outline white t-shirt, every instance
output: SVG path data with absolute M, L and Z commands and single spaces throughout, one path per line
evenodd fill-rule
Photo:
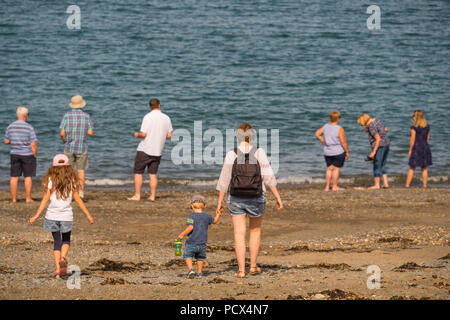
M 46 211 L 45 219 L 49 220 L 60 221 L 73 221 L 73 213 L 71 205 L 72 201 L 72 192 L 70 192 L 69 197 L 65 200 L 57 198 L 55 190 L 50 195 L 50 202 L 47 208 L 47 213 Z M 52 182 L 49 178 L 48 189 L 52 189 Z
M 170 118 L 159 110 L 154 110 L 144 116 L 141 127 L 140 132 L 143 132 L 147 134 L 146 138 L 141 141 L 136 151 L 141 151 L 151 156 L 161 156 L 162 152 L 166 139 L 168 133 L 173 131 L 173 130 Z

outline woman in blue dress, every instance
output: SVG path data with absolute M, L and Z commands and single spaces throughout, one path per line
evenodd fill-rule
M 409 155 L 409 170 L 406 181 L 406 186 L 408 189 L 414 176 L 415 168 L 420 166 L 422 169 L 422 179 L 423 187 L 427 188 L 428 172 L 427 167 L 432 164 L 432 157 L 429 145 L 430 135 L 430 126 L 428 125 L 422 110 L 414 110 L 413 119 L 414 124 L 411 128 L 411 133 Z

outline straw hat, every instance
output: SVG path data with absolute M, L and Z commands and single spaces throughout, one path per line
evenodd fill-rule
M 76 95 L 71 98 L 71 104 L 70 102 L 69 106 L 74 109 L 79 109 L 83 108 L 86 104 L 85 100 L 80 95 Z

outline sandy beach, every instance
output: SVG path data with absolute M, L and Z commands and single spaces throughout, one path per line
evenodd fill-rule
M 450 299 L 449 263 L 450 255 L 449 236 L 450 188 L 411 189 L 393 188 L 387 190 L 369 191 L 352 188 L 336 193 L 322 191 L 319 187 L 290 187 L 279 189 L 286 208 L 280 212 L 276 211 L 274 198 L 269 194 L 263 226 L 262 243 L 259 261 L 263 271 L 260 275 L 238 279 L 232 276 L 237 269 L 234 255 L 232 223 L 227 210 L 218 224 L 209 228 L 208 262 L 203 279 L 186 279 L 186 267 L 181 258 L 174 256 L 173 241 L 184 228 L 186 219 L 190 211 L 188 205 L 190 197 L 195 191 L 161 191 L 155 203 L 144 200 L 137 202 L 125 201 L 130 191 L 88 190 L 85 203 L 96 220 L 91 227 L 77 205 L 73 204 L 75 219 L 72 242 L 68 258 L 70 265 L 77 265 L 81 271 L 81 289 L 68 289 L 66 281 L 57 281 L 52 278 L 54 269 L 51 234 L 43 229 L 43 216 L 38 220 L 36 226 L 30 226 L 27 221 L 35 212 L 43 194 L 36 188 L 33 193 L 35 203 L 25 204 L 22 189 L 18 204 L 11 203 L 7 189 L 0 192 L 0 299 L 258 299 Z M 381 271 L 381 288 L 369 290 L 366 283 L 369 276 L 367 267 L 377 265 Z M 214 214 L 217 191 L 201 191 L 207 197 L 209 213 Z

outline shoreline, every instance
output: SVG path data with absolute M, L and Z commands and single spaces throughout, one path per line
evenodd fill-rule
M 54 267 L 51 234 L 42 228 L 43 216 L 31 227 L 26 221 L 39 207 L 39 201 L 29 204 L 22 201 L 12 205 L 7 191 L 0 190 L 0 299 L 271 299 L 450 299 L 449 261 L 450 257 L 450 188 L 397 188 L 373 191 L 348 189 L 343 192 L 325 192 L 318 188 L 279 188 L 285 207 L 281 212 L 276 211 L 274 197 L 269 194 L 263 221 L 261 249 L 258 261 L 263 270 L 262 274 L 239 279 L 232 277 L 237 268 L 234 254 L 232 221 L 226 207 L 221 221 L 209 229 L 207 261 L 204 279 L 186 280 L 186 267 L 181 258 L 174 256 L 173 240 L 184 228 L 186 219 L 190 212 L 188 202 L 194 191 L 160 191 L 156 203 L 145 200 L 137 202 L 127 201 L 128 191 L 100 190 L 86 190 L 86 204 L 96 222 L 91 227 L 78 207 L 74 204 L 74 228 L 68 260 L 81 269 L 81 290 L 68 290 L 65 281 L 56 281 L 51 278 Z M 369 290 L 365 284 L 368 278 L 367 267 L 377 265 L 381 270 L 381 289 Z M 206 212 L 213 213 L 217 199 L 217 192 L 213 190 L 200 191 L 206 197 L 208 205 Z M 37 201 L 42 195 L 33 191 L 33 196 Z
M 217 182 L 217 178 L 208 179 L 204 178 L 184 178 L 176 179 L 159 177 L 158 190 L 163 191 L 179 191 L 202 190 L 214 190 Z M 125 190 L 129 191 L 134 189 L 134 181 L 130 179 L 86 179 L 86 190 L 109 190 L 116 191 Z M 325 184 L 325 180 L 323 176 L 316 176 L 312 177 L 301 177 L 277 178 L 279 188 L 316 188 L 320 189 Z M 339 181 L 339 185 L 345 188 L 347 187 L 351 188 L 368 187 L 373 184 L 373 177 L 369 175 L 341 175 Z M 443 188 L 450 188 L 450 174 L 429 176 L 428 183 L 428 187 Z M 388 179 L 391 186 L 395 188 L 403 188 L 406 180 L 406 175 L 398 175 L 392 174 Z M 417 187 L 421 187 L 421 177 L 417 173 L 412 182 L 412 188 Z M 33 181 L 33 188 L 37 190 L 41 190 L 41 179 L 36 177 Z M 0 190 L 9 190 L 9 181 L 0 182 Z M 143 184 L 143 189 L 148 191 L 148 179 L 144 179 Z M 23 178 L 21 178 L 19 184 L 19 189 L 23 190 Z

